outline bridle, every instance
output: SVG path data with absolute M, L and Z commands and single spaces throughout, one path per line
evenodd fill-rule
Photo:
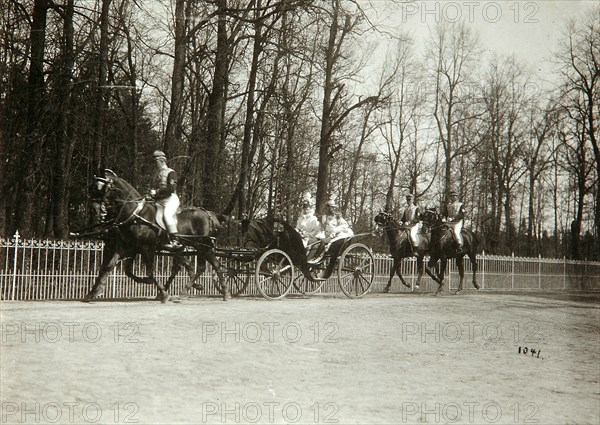
M 385 217 L 385 221 L 381 224 L 376 221 L 377 226 L 378 226 L 385 230 L 391 229 L 394 230 L 408 230 L 406 227 L 398 223 L 396 220 L 390 213 L 386 212 L 381 212 L 377 215 L 379 216 L 383 216 Z
M 104 216 L 101 216 L 100 222 L 105 225 L 104 232 L 117 228 L 135 221 L 140 221 L 154 228 L 158 227 L 152 222 L 139 215 L 139 213 L 146 204 L 146 200 L 142 197 L 138 198 L 133 198 L 116 185 L 114 183 L 113 179 L 109 178 L 96 177 L 96 187 L 103 195 L 92 201 L 100 204 L 100 210 L 104 212 Z M 113 218 L 107 221 L 104 220 L 109 210 L 113 210 L 120 205 L 120 209 L 115 213 Z M 123 213 L 127 205 L 133 203 L 137 204 L 133 210 L 129 213 Z M 115 192 L 118 196 L 110 197 L 110 202 L 107 196 L 111 191 Z M 119 218 L 124 214 L 125 218 Z
M 441 221 L 440 216 L 434 209 L 426 209 L 425 212 L 426 213 L 433 215 L 433 220 L 423 220 L 424 224 L 425 224 L 432 230 L 441 228 L 445 228 L 450 230 L 450 226 L 449 226 L 445 223 Z

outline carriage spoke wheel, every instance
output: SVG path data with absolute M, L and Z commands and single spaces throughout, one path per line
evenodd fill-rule
M 312 295 L 320 291 L 325 281 L 317 281 L 317 282 L 309 280 L 305 277 L 303 273 L 298 273 L 294 280 L 294 286 L 297 291 L 301 294 L 306 295 Z M 320 270 L 319 268 L 311 270 L 311 275 L 314 276 L 318 275 Z
M 229 289 L 232 296 L 238 296 L 244 292 L 250 281 L 250 264 L 246 261 L 241 261 L 235 258 L 227 258 L 226 260 L 221 262 L 221 269 L 223 273 L 223 281 L 229 285 Z M 223 295 L 224 291 L 218 280 L 213 280 L 218 291 Z
M 370 289 L 374 279 L 374 257 L 370 249 L 365 244 L 353 244 L 345 250 L 339 259 L 338 266 L 338 280 L 340 288 L 347 297 L 356 298 L 364 296 Z
M 277 249 L 273 249 L 265 252 L 261 255 L 256 264 L 255 277 L 256 285 L 259 292 L 265 299 L 273 300 L 285 297 L 291 289 L 295 274 L 293 264 L 289 256 L 283 251 Z

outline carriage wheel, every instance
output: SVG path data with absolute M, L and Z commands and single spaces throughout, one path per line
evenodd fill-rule
M 244 292 L 250 280 L 250 266 L 248 262 L 233 258 L 227 258 L 226 260 L 221 262 L 221 268 L 223 275 L 224 282 L 228 283 L 230 292 L 232 296 L 238 296 Z M 224 291 L 218 280 L 215 280 L 214 282 L 218 291 L 223 295 Z
M 298 273 L 298 274 L 294 280 L 294 286 L 298 292 L 304 295 L 311 295 L 316 293 L 320 291 L 325 281 L 320 281 L 316 282 L 308 280 L 302 273 Z M 313 271 L 313 275 L 318 274 Z M 315 271 L 319 271 L 318 269 Z
M 294 266 L 289 256 L 283 251 L 276 249 L 271 249 L 262 254 L 256 264 L 255 276 L 257 288 L 260 294 L 265 298 L 271 300 L 277 299 L 285 297 L 290 290 L 294 279 Z
M 343 252 L 338 261 L 338 280 L 340 287 L 344 294 L 351 298 L 363 297 L 370 289 L 374 279 L 374 257 L 370 249 L 365 244 L 353 244 Z

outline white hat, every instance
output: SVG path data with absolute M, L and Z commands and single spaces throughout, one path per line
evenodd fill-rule
M 312 204 L 313 202 L 312 196 L 311 196 L 310 192 L 306 192 L 303 196 L 302 201 L 303 204 L 308 203 L 308 204 Z
M 153 157 L 154 159 L 158 159 L 161 158 L 166 160 L 167 159 L 165 154 L 164 152 L 160 150 L 156 150 L 155 152 L 154 150 Z
M 336 208 L 337 206 L 334 195 L 332 195 L 328 201 L 327 201 L 325 205 L 328 206 Z

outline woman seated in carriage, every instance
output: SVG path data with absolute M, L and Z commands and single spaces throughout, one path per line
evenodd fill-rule
M 333 242 L 355 235 L 347 221 L 342 217 L 338 207 L 334 199 L 330 199 L 325 206 L 325 213 L 320 222 L 314 214 L 312 198 L 308 192 L 302 200 L 302 212 L 296 224 L 296 229 L 303 238 L 304 245 L 307 249 L 307 258 L 315 258 L 310 262 L 317 262 L 321 260 L 323 253 L 327 251 Z
M 314 213 L 312 197 L 311 197 L 310 193 L 306 193 L 302 200 L 302 210 L 295 227 L 301 236 L 305 247 L 308 247 L 325 238 L 325 234 L 318 219 Z

